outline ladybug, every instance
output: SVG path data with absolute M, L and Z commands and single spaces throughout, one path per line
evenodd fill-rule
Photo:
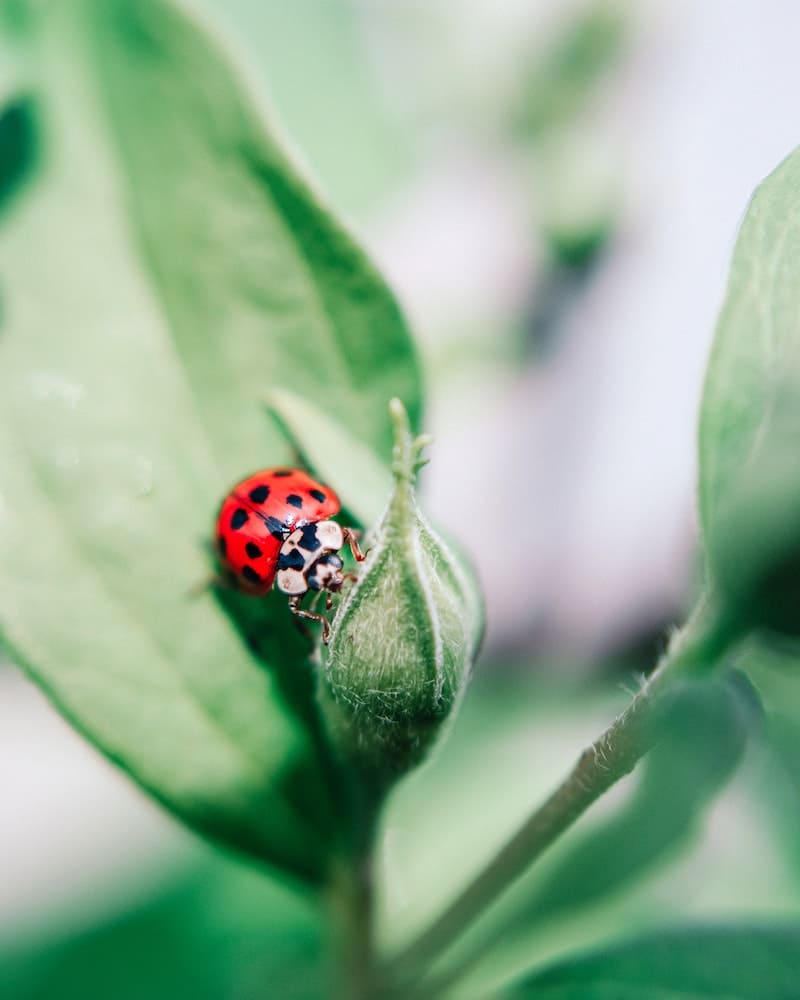
M 338 496 L 329 488 L 319 483 L 302 470 L 278 467 L 258 472 L 234 486 L 222 502 L 216 523 L 216 545 L 220 561 L 230 580 L 238 589 L 253 595 L 266 595 L 276 582 L 278 589 L 289 595 L 289 608 L 299 617 L 320 622 L 323 627 L 323 642 L 327 643 L 330 631 L 328 619 L 313 611 L 301 609 L 300 604 L 308 591 L 326 592 L 326 610 L 331 608 L 332 596 L 351 575 L 342 572 L 343 562 L 338 553 L 347 541 L 355 559 L 360 563 L 365 557 L 358 546 L 357 532 L 330 519 L 342 508 Z

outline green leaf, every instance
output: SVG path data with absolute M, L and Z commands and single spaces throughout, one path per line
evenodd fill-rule
M 416 412 L 419 398 L 413 349 L 390 295 L 358 251 L 296 177 L 212 36 L 171 3 L 70 0 L 39 12 L 34 87 L 42 118 L 44 158 L 34 182 L 0 226 L 3 311 L 0 329 L 0 631 L 9 650 L 61 709 L 95 744 L 193 828 L 312 881 L 323 878 L 338 835 L 319 753 L 308 653 L 279 597 L 253 603 L 240 615 L 234 599 L 189 594 L 209 573 L 208 538 L 216 506 L 231 482 L 256 468 L 288 460 L 288 449 L 263 407 L 271 386 L 288 384 L 329 407 L 361 442 L 386 454 L 386 394 L 403 391 Z
M 266 129 L 243 80 L 236 76 L 211 39 L 182 13 L 183 2 L 108 0 L 90 4 L 93 54 L 116 143 L 119 167 L 124 173 L 138 237 L 162 301 L 193 392 L 202 405 L 198 414 L 230 479 L 241 475 L 243 454 L 254 469 L 263 464 L 264 422 L 253 413 L 271 387 L 287 388 L 315 403 L 388 461 L 392 438 L 386 403 L 396 394 L 407 403 L 415 426 L 420 412 L 419 374 L 405 324 L 394 299 L 362 253 L 324 210 L 290 165 L 278 141 Z
M 800 827 L 800 687 L 797 683 L 797 665 L 800 652 L 795 643 L 767 644 L 762 641 L 752 641 L 748 645 L 742 659 L 764 703 L 765 717 L 761 753 L 757 760 L 757 768 L 751 775 L 754 800 L 766 810 L 766 827 L 787 863 L 796 891 L 800 889 L 800 842 L 796 833 Z
M 692 927 L 645 937 L 590 956 L 572 959 L 536 975 L 502 995 L 507 1000 L 672 1000 L 786 1000 L 797 995 L 797 985 L 800 980 L 800 925 L 751 927 Z
M 258 996 L 266 984 L 282 1000 L 318 1000 L 324 993 L 324 938 L 319 909 L 259 873 L 217 858 L 156 886 L 143 898 L 140 886 L 131 900 L 129 892 L 90 918 L 81 916 L 81 900 L 76 900 L 53 928 L 30 928 L 24 935 L 12 934 L 10 940 L 0 937 L 0 977 L 4 995 L 15 1000 L 143 1000 L 168 1000 L 189 995 L 195 1000 Z
M 286 437 L 298 453 L 307 467 L 313 470 L 322 482 L 336 482 L 337 493 L 346 510 L 355 517 L 361 527 L 368 529 L 375 525 L 386 507 L 392 487 L 391 472 L 371 448 L 354 437 L 351 431 L 323 412 L 313 402 L 287 390 L 272 389 L 266 400 L 268 409 Z
M 800 327 L 796 321 L 800 302 L 800 196 L 800 151 L 789 156 L 758 188 L 747 211 L 734 252 L 727 292 L 717 329 L 704 390 L 700 432 L 700 511 L 704 540 L 713 581 L 737 615 L 747 623 L 796 632 L 798 626 L 797 601 L 800 592 L 800 466 L 796 460 L 800 418 Z

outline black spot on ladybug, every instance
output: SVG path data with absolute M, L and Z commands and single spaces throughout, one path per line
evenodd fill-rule
M 239 507 L 234 512 L 231 518 L 230 523 L 231 529 L 236 530 L 240 529 L 248 520 L 248 513 L 246 509 Z
M 266 525 L 273 537 L 283 540 L 287 534 L 286 525 L 277 518 L 271 515 L 264 519 Z
M 287 477 L 293 474 L 292 473 L 291 470 L 280 469 L 275 471 L 274 471 L 273 475 L 277 477 Z
M 318 489 L 313 489 L 309 491 L 311 497 L 321 503 L 326 500 L 326 494 Z
M 317 536 L 316 524 L 306 524 L 300 528 L 302 537 L 298 544 L 299 547 L 309 552 L 313 552 L 320 548 L 321 544 Z
M 321 584 L 319 580 L 315 576 L 307 577 L 307 582 L 310 589 L 317 591 L 321 590 Z
M 248 541 L 246 545 L 246 552 L 249 558 L 254 559 L 260 558 L 263 554 L 262 550 L 253 541 Z
M 258 584 L 263 582 L 258 573 L 249 565 L 245 565 L 242 569 L 242 575 L 247 581 L 254 584 Z
M 219 553 L 222 557 L 226 556 L 227 549 L 227 545 L 226 540 L 224 536 L 219 536 L 217 540 L 218 549 Z
M 293 494 L 289 494 L 286 499 L 286 503 L 293 507 L 297 509 L 301 509 L 303 505 L 303 500 L 299 495 Z
M 302 555 L 296 548 L 289 552 L 280 554 L 277 566 L 279 570 L 288 569 L 293 569 L 302 570 L 305 565 L 305 561 Z
M 266 501 L 270 493 L 269 485 L 259 485 L 251 490 L 249 493 L 249 499 L 255 503 L 261 504 Z

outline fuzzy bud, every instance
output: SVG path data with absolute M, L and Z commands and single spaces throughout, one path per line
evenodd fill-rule
M 411 439 L 406 411 L 398 399 L 389 404 L 395 428 L 394 488 L 385 513 L 369 539 L 369 552 L 352 589 L 348 592 L 335 616 L 321 678 L 321 703 L 331 731 L 346 760 L 373 783 L 386 786 L 422 760 L 457 701 L 469 673 L 482 630 L 480 598 L 465 569 L 424 520 L 417 505 L 414 487 L 422 450 L 428 438 Z

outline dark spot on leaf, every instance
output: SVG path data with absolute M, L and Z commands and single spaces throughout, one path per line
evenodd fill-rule
M 247 581 L 253 584 L 258 584 L 263 582 L 262 579 L 256 571 L 250 565 L 245 565 L 242 569 L 242 575 Z
M 286 503 L 295 508 L 300 509 L 303 505 L 303 501 L 301 497 L 295 494 L 289 494 L 286 499 Z
M 231 529 L 236 530 L 240 529 L 248 520 L 248 513 L 246 509 L 239 507 L 234 512 L 231 518 L 230 523 Z
M 308 492 L 310 492 L 310 496 L 316 500 L 321 503 L 326 500 L 326 494 L 318 489 L 313 489 Z
M 263 554 L 262 550 L 253 541 L 248 541 L 246 545 L 246 553 L 250 559 L 255 559 L 260 558 Z
M 260 633 L 246 632 L 244 636 L 248 648 L 254 653 L 259 656 L 264 656 L 264 647 L 263 638 Z
M 255 503 L 261 504 L 267 499 L 270 493 L 269 485 L 259 485 L 251 490 L 249 493 L 249 499 Z
M 6 204 L 17 192 L 22 183 L 30 176 L 37 156 L 37 139 L 34 103 L 31 97 L 24 96 L 14 99 L 0 111 L 0 209 L 4 208 Z

